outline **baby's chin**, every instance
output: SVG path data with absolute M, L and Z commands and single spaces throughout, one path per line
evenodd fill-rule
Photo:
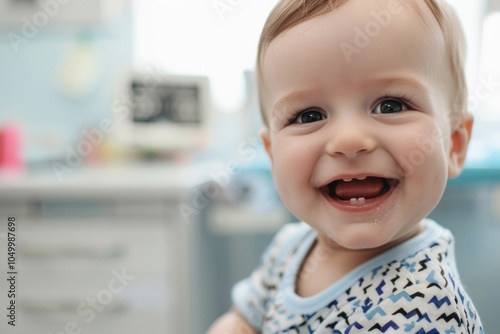
M 366 250 L 371 250 L 377 252 L 381 252 L 396 246 L 417 235 L 422 231 L 418 223 L 411 227 L 403 230 L 393 230 L 387 225 L 393 223 L 389 222 L 382 223 L 375 219 L 371 221 L 361 222 L 344 227 L 342 231 L 322 231 L 312 227 L 317 231 L 319 236 L 332 248 L 341 248 L 345 250 L 359 251 Z

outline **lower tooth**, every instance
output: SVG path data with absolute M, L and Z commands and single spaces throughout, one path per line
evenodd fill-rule
M 361 198 L 352 198 L 350 199 L 350 203 L 354 205 L 355 204 L 361 204 L 365 203 L 365 198 L 363 197 L 359 197 Z

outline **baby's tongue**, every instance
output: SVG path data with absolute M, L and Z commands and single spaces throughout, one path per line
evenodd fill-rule
M 367 177 L 366 179 L 362 180 L 353 179 L 352 181 L 346 182 L 342 180 L 338 181 L 332 190 L 337 197 L 342 200 L 349 200 L 352 198 L 359 198 L 363 197 L 366 199 L 373 198 L 378 196 L 382 193 L 384 189 L 385 183 L 384 179 L 376 177 Z

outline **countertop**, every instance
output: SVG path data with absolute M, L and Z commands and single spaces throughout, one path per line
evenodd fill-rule
M 98 197 L 103 198 L 112 196 L 116 198 L 139 197 L 182 197 L 190 189 L 199 185 L 208 180 L 209 173 L 214 167 L 209 163 L 200 164 L 136 163 L 136 164 L 96 166 L 90 166 L 69 172 L 58 178 L 57 174 L 52 170 L 39 171 L 19 174 L 5 173 L 0 173 L 0 198 L 7 199 L 36 197 L 51 198 L 94 198 Z

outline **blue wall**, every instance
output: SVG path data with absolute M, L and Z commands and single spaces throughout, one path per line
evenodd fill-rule
M 118 18 L 103 24 L 81 27 L 55 27 L 48 26 L 39 30 L 38 34 L 20 46 L 17 54 L 9 41 L 9 33 L 13 32 L 21 36 L 21 28 L 0 28 L 0 124 L 8 120 L 14 120 L 22 124 L 25 135 L 26 157 L 31 162 L 61 157 L 64 153 L 64 147 L 72 144 L 80 138 L 82 129 L 96 124 L 101 119 L 109 115 L 113 98 L 115 69 L 132 64 L 132 16 L 129 8 Z M 62 84 L 60 78 L 65 68 L 71 72 L 76 66 L 71 66 L 71 61 L 84 58 L 91 61 L 89 80 L 79 95 L 68 94 L 67 85 Z

